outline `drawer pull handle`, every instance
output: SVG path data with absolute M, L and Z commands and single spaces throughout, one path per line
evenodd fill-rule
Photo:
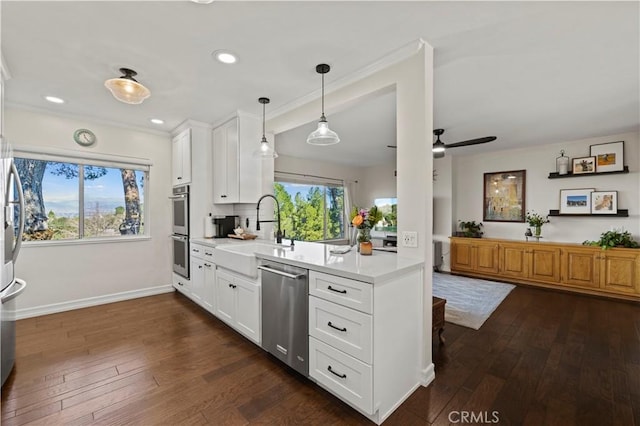
M 329 365 L 327 369 L 329 369 L 327 370 L 336 376 L 337 376 L 343 379 L 346 379 L 346 374 L 340 374 L 336 372 L 332 369 L 330 365 Z
M 231 288 L 235 289 L 237 286 L 231 283 L 230 283 L 227 285 Z
M 332 328 L 342 332 L 346 332 L 348 330 L 345 328 L 340 328 L 335 326 L 329 321 L 327 325 Z
M 343 294 L 346 294 L 347 292 L 347 290 L 341 290 L 332 288 L 329 284 L 328 289 L 328 290 Z

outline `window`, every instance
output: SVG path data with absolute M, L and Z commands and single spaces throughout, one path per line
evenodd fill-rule
M 25 223 L 22 241 L 71 240 L 105 238 L 119 238 L 123 236 L 145 236 L 145 185 L 148 179 L 148 165 L 123 163 L 93 159 L 79 161 L 75 158 L 64 158 L 58 155 L 35 154 L 30 152 L 16 151 L 15 162 L 22 185 L 25 201 Z M 17 227 L 18 220 L 13 220 Z M 17 208 L 14 214 L 18 214 Z
M 281 209 L 281 227 L 286 233 L 286 237 L 293 237 L 298 240 L 307 241 L 316 241 L 340 239 L 345 237 L 344 206 L 344 188 L 341 184 L 296 182 L 289 178 L 280 179 L 276 176 L 278 181 L 274 183 L 274 190 Z

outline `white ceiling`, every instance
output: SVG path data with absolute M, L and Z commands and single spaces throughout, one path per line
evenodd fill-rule
M 450 155 L 558 142 L 639 130 L 640 122 L 640 12 L 638 2 L 262 2 L 218 1 L 205 6 L 186 1 L 44 2 L 1 1 L 2 51 L 12 78 L 6 82 L 5 103 L 168 132 L 186 119 L 216 123 L 239 109 L 261 115 L 260 96 L 271 97 L 268 113 L 318 90 L 321 82 L 314 65 L 325 62 L 333 66 L 325 84 L 347 77 L 419 37 L 435 47 L 434 126 L 447 129 L 442 139 L 445 144 L 494 134 L 499 139 L 489 144 L 451 150 Z M 343 142 L 329 149 L 308 146 L 304 141 L 315 124 L 278 135 L 276 147 L 280 154 L 327 160 L 346 159 L 372 165 L 393 158 L 394 128 L 395 95 L 388 94 L 328 117 L 332 129 L 338 131 Z M 119 67 L 129 67 L 139 72 L 138 79 L 150 89 L 153 95 L 139 106 L 118 103 L 102 85 L 105 80 L 119 75 Z M 240 55 L 239 63 L 229 66 L 212 61 L 211 51 L 228 48 Z M 56 95 L 68 101 L 62 106 L 45 102 L 43 95 Z M 148 122 L 152 116 L 166 120 L 161 127 Z

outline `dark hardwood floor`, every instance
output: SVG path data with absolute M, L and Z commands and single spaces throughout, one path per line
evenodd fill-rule
M 167 294 L 18 321 L 17 366 L 2 390 L 2 424 L 105 425 L 126 424 L 153 425 L 229 424 L 355 425 L 372 423 L 324 390 L 296 374 L 181 295 Z M 447 323 L 445 329 L 446 345 L 433 344 L 436 379 L 428 388 L 420 388 L 386 421 L 385 425 L 473 424 L 492 423 L 508 425 L 640 425 L 640 306 L 634 304 L 517 286 L 478 332 Z

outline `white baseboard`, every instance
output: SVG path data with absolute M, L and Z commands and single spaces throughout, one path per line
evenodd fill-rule
M 166 293 L 174 291 L 173 285 L 169 284 L 160 286 L 146 288 L 118 293 L 75 300 L 67 302 L 58 303 L 30 308 L 20 309 L 16 310 L 16 320 L 56 313 L 110 303 L 122 301 Z
M 434 365 L 432 362 L 427 368 L 422 370 L 421 377 L 421 382 L 422 386 L 426 387 L 427 386 L 435 379 L 435 370 Z

